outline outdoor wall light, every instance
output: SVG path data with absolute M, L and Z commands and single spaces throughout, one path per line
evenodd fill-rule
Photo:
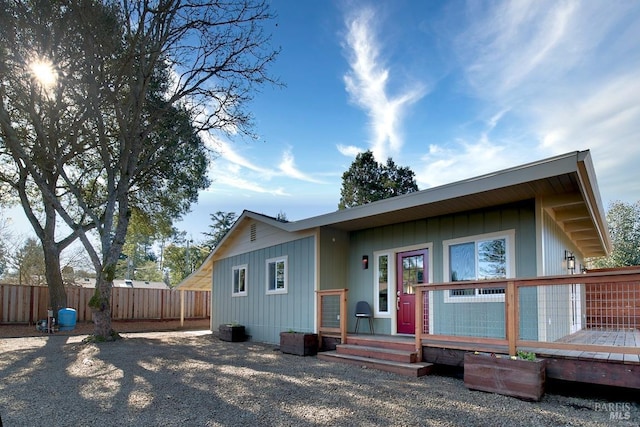
M 570 272 L 570 274 L 573 274 L 575 270 L 575 257 L 572 252 L 565 250 L 565 259 L 567 266 L 567 268 Z
M 364 270 L 368 269 L 368 255 L 363 255 L 362 258 L 362 269 Z

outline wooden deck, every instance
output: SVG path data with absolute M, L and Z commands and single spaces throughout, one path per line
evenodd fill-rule
M 640 348 L 640 330 L 583 330 L 556 341 L 565 344 L 574 344 L 578 347 L 585 344 L 606 346 L 608 350 L 613 346 L 620 347 L 620 352 L 610 351 L 598 352 L 537 347 L 519 347 L 520 350 L 534 352 L 537 356 L 548 360 L 547 369 L 547 374 L 549 378 L 629 388 L 640 389 L 640 355 L 625 353 L 625 348 Z M 444 341 L 430 338 L 427 334 L 422 339 L 423 349 L 423 360 L 431 363 L 455 366 L 463 366 L 464 352 L 475 351 L 499 353 L 508 353 L 508 345 L 501 345 L 458 341 Z
M 561 356 L 572 357 L 582 359 L 590 359 L 616 361 L 621 361 L 625 363 L 640 363 L 640 355 L 623 353 L 625 347 L 633 347 L 640 348 L 640 330 L 635 329 L 619 330 L 584 329 L 575 333 L 562 338 L 558 342 L 574 344 L 584 344 L 620 347 L 620 352 L 595 352 L 543 349 L 538 352 L 547 356 Z
M 640 355 L 624 353 L 625 347 L 640 348 L 640 330 L 606 330 L 590 329 L 577 332 L 558 341 L 564 344 L 605 346 L 609 349 L 613 346 L 620 346 L 620 352 L 596 352 L 536 347 L 520 347 L 521 350 L 535 352 L 538 357 L 547 359 L 547 378 L 635 389 L 640 389 Z M 422 341 L 422 361 L 435 364 L 463 367 L 464 354 L 470 351 L 490 352 L 504 354 L 508 353 L 508 346 L 457 340 L 447 341 L 432 339 L 425 335 Z M 370 345 L 366 342 L 385 342 L 391 345 L 398 344 L 410 345 L 415 342 L 413 336 L 364 335 L 348 335 L 347 341 L 356 338 L 361 345 Z

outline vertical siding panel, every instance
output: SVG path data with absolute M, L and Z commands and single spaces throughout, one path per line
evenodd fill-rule
M 279 342 L 279 332 L 291 329 L 309 331 L 313 330 L 314 296 L 313 282 L 314 276 L 313 267 L 313 237 L 306 237 L 294 241 L 218 260 L 214 267 L 214 305 L 212 323 L 214 328 L 223 323 L 237 321 L 245 325 L 253 340 L 274 343 Z M 288 293 L 266 295 L 266 259 L 287 255 Z M 231 297 L 231 267 L 247 263 L 248 267 L 248 297 Z
M 430 267 L 432 271 L 434 282 L 440 282 L 444 281 L 443 274 L 443 256 L 442 237 L 438 218 L 431 218 L 427 220 L 426 234 L 427 236 L 425 240 L 433 243 L 433 253 L 432 255 L 433 263 Z
M 452 225 L 452 234 L 454 237 L 458 237 L 470 235 L 468 227 L 468 221 L 467 214 L 457 214 L 452 217 L 451 221 Z
M 415 235 L 416 225 L 415 221 L 411 221 L 411 222 L 404 223 L 402 224 L 403 226 L 401 231 L 403 238 L 402 246 L 407 246 L 413 243 Z

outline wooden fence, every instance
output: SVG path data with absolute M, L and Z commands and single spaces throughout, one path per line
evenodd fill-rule
M 181 299 L 180 293 L 184 291 L 184 317 L 188 319 L 208 318 L 211 313 L 211 291 L 186 291 L 155 289 L 112 288 L 111 302 L 112 320 L 163 320 L 180 319 Z M 46 318 L 49 301 L 49 291 L 47 286 L 32 286 L 4 285 L 0 284 L 0 323 L 12 323 L 33 324 L 39 319 Z M 94 288 L 66 287 L 67 299 L 67 307 L 77 310 L 77 322 L 92 321 L 92 315 L 88 303 L 94 292 Z

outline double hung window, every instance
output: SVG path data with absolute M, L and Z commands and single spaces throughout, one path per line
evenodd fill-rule
M 272 294 L 287 293 L 288 282 L 287 265 L 287 257 L 273 258 L 266 260 L 266 277 L 267 281 L 266 286 L 266 294 Z
M 247 265 L 240 265 L 232 267 L 232 296 L 247 296 Z

